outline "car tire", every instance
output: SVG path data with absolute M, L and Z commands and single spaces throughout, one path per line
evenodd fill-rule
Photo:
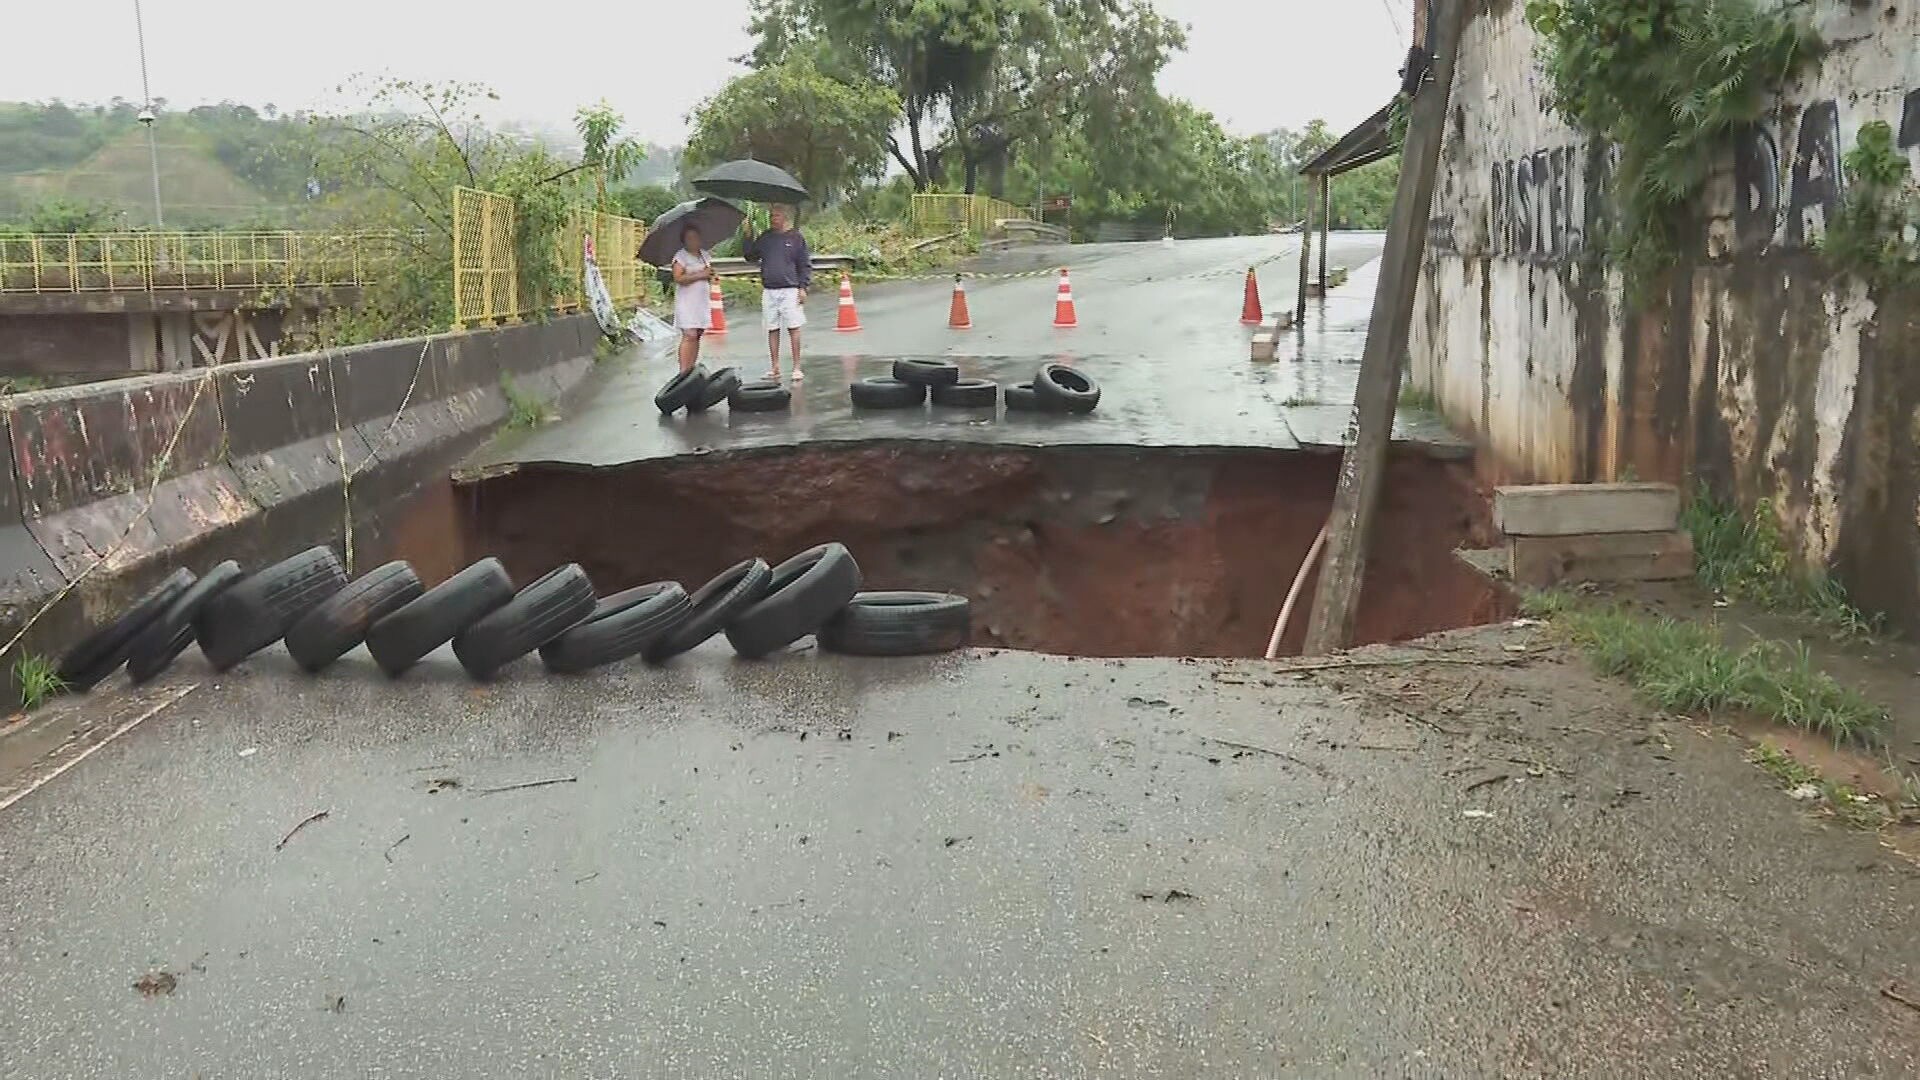
M 708 378 L 707 370 L 701 365 L 696 364 L 692 369 L 675 374 L 656 394 L 655 403 L 663 415 L 669 415 L 698 401 L 705 389 Z
M 399 677 L 429 654 L 481 619 L 510 601 L 514 594 L 510 578 L 498 558 L 486 558 L 475 563 L 373 624 L 365 637 L 368 650 L 382 670 L 390 677 Z
M 926 400 L 927 390 L 923 385 L 904 382 L 892 377 L 870 377 L 850 384 L 849 391 L 851 402 L 856 408 L 881 409 L 917 408 Z
M 804 551 L 774 568 L 766 595 L 731 622 L 724 631 L 736 654 L 756 660 L 783 648 L 813 632 L 837 615 L 859 591 L 863 580 L 857 563 L 844 544 L 830 543 Z
M 989 380 L 968 378 L 949 385 L 931 387 L 929 393 L 932 404 L 937 407 L 982 408 L 994 408 L 999 402 L 999 385 Z
M 476 680 L 487 681 L 501 668 L 551 642 L 592 615 L 595 608 L 595 590 L 587 574 L 578 564 L 567 564 L 553 569 L 521 590 L 509 602 L 472 624 L 453 639 L 453 650 L 464 668 Z
M 790 408 L 792 396 L 791 391 L 776 380 L 768 379 L 741 384 L 727 398 L 730 411 L 743 413 L 780 411 Z
M 687 406 L 689 412 L 703 412 L 709 410 L 727 400 L 741 385 L 741 379 L 737 368 L 729 366 L 719 369 L 708 376 L 699 398 Z
M 652 643 L 682 623 L 692 612 L 692 602 L 682 586 L 671 581 L 638 586 L 599 600 L 589 618 L 539 649 L 542 662 L 552 673 L 575 674 L 639 655 Z
M 838 653 L 869 656 L 902 656 L 947 652 L 966 646 L 970 633 L 970 601 L 964 596 L 929 592 L 886 591 L 858 593 L 847 606 L 816 633 L 822 649 Z
M 1047 411 L 1082 414 L 1091 413 L 1100 401 L 1101 392 L 1097 383 L 1086 375 L 1062 364 L 1047 364 L 1041 368 L 1034 381 L 1034 391 L 1041 408 Z
M 195 584 L 197 578 L 189 569 L 177 568 L 147 592 L 129 609 L 111 622 L 94 630 L 64 654 L 56 667 L 56 675 L 65 689 L 81 692 L 89 690 L 112 675 L 129 657 L 135 643 L 147 628 L 165 613 L 173 602 Z
M 1008 385 L 1003 390 L 1006 407 L 1009 412 L 1034 412 L 1040 409 L 1033 382 Z
M 772 577 L 772 570 L 762 559 L 754 558 L 735 564 L 705 584 L 690 597 L 690 612 L 683 621 L 643 650 L 644 658 L 651 663 L 660 663 L 691 650 L 725 629 L 732 620 L 766 594 Z
M 287 631 L 283 642 L 296 663 L 308 673 L 317 673 L 362 643 L 374 623 L 423 595 L 424 586 L 406 561 L 393 561 L 368 572 L 306 614 Z
M 202 608 L 197 623 L 197 636 L 203 653 L 215 671 L 226 671 L 277 641 L 303 616 L 347 585 L 347 576 L 330 547 L 317 546 L 244 577 L 215 596 Z
M 128 674 L 134 683 L 143 683 L 162 673 L 195 639 L 197 617 L 209 601 L 244 576 L 240 564 L 228 559 L 212 568 L 172 601 L 164 612 L 139 633 L 129 648 L 127 659 Z
M 955 384 L 961 379 L 961 373 L 957 364 L 947 361 L 917 358 L 903 358 L 894 360 L 892 368 L 893 377 L 900 381 L 916 385 L 929 387 Z

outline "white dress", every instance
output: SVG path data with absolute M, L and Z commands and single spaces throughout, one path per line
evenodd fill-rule
M 705 280 L 684 284 L 675 284 L 674 327 L 681 330 L 706 330 L 711 328 L 711 280 Z M 674 254 L 673 265 L 692 271 L 711 267 L 711 257 L 704 251 L 695 256 L 682 248 Z

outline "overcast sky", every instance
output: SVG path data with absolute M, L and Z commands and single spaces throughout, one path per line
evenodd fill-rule
M 336 0 L 295 8 L 252 0 L 143 0 L 153 94 L 177 106 L 224 100 L 298 108 L 329 104 L 330 90 L 354 72 L 383 72 L 419 79 L 485 81 L 501 94 L 499 117 L 565 129 L 576 106 L 606 97 L 626 115 L 630 131 L 648 141 L 677 142 L 685 135 L 685 114 L 739 70 L 729 59 L 745 52 L 748 0 L 570 0 L 545 6 L 494 8 L 511 14 L 486 18 L 490 5 L 448 0 Z M 1190 46 L 1162 75 L 1162 91 L 1187 98 L 1214 113 L 1229 130 L 1246 135 L 1321 117 L 1343 131 L 1389 100 L 1407 44 L 1412 0 L 1154 0 L 1159 10 L 1190 25 Z M 142 98 L 133 0 L 5 0 L 7 38 L 17 44 L 0 67 L 0 100 L 91 102 Z

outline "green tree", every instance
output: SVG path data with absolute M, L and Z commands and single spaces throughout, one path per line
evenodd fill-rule
M 625 119 L 604 99 L 595 105 L 581 108 L 575 113 L 576 128 L 583 142 L 582 168 L 591 171 L 596 186 L 597 202 L 604 210 L 608 205 L 608 178 L 622 178 L 645 158 L 645 153 L 635 141 L 620 134 Z
M 617 189 L 611 193 L 610 198 L 616 212 L 631 217 L 650 223 L 681 202 L 680 196 L 671 189 L 661 185 L 653 184 Z
M 900 100 L 890 89 L 871 82 L 846 82 L 824 74 L 809 54 L 797 53 L 772 66 L 739 76 L 691 113 L 692 132 L 682 158 L 689 172 L 734 158 L 751 157 L 780 165 L 794 173 L 818 200 L 827 201 L 882 173 L 886 161 L 889 129 L 900 113 Z

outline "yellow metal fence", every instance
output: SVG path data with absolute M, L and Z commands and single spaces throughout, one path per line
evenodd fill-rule
M 963 229 L 975 235 L 983 236 L 992 232 L 1000 221 L 1013 219 L 1036 220 L 1032 211 L 988 196 L 960 194 L 913 194 L 911 204 L 911 221 L 916 232 L 930 232 Z
M 509 196 L 461 187 L 454 193 L 454 302 L 456 323 L 462 326 L 513 320 L 533 313 L 520 296 L 516 243 L 516 205 Z M 558 312 L 584 307 L 584 237 L 594 237 L 596 263 L 616 307 L 630 307 L 638 303 L 646 279 L 638 253 L 646 229 L 643 221 L 577 207 L 555 241 L 557 261 L 566 283 L 551 305 Z
M 0 235 L 0 293 L 142 292 L 205 289 L 360 286 L 371 282 L 390 264 L 397 250 L 395 234 L 384 232 L 338 233 L 265 232 L 205 233 L 174 232 L 128 232 L 24 235 Z

